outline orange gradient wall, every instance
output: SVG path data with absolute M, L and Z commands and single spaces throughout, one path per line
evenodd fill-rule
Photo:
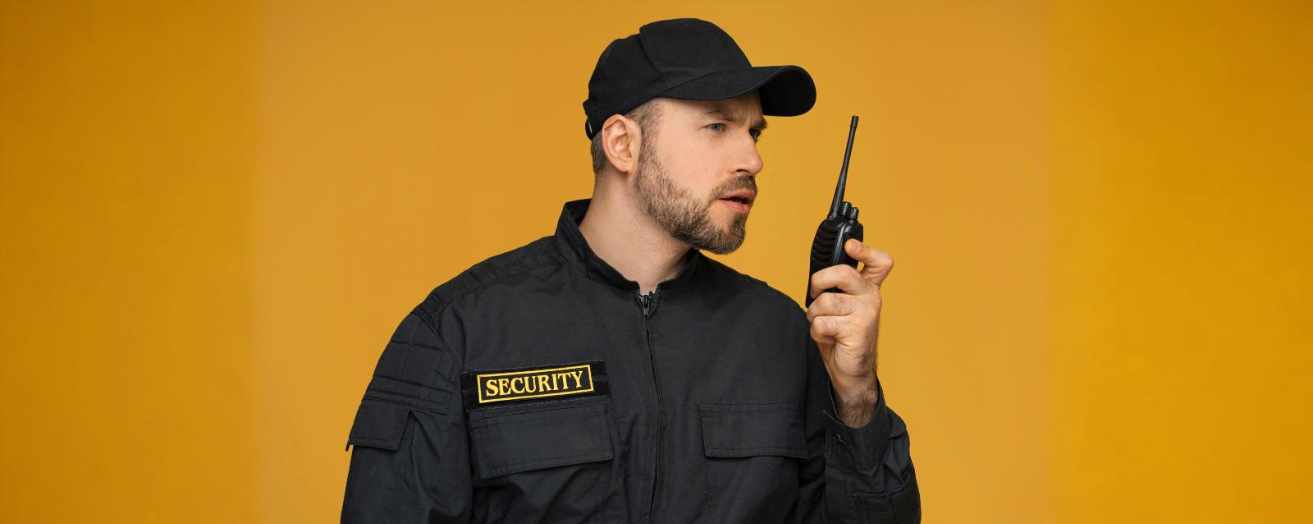
M 760 145 L 766 164 L 745 247 L 722 260 L 799 298 L 806 275 L 805 251 L 834 181 L 850 114 L 861 114 L 848 197 L 861 207 L 869 242 L 893 254 L 898 264 L 886 286 L 880 364 L 890 402 L 909 421 L 928 523 L 1308 522 L 1313 430 L 1306 415 L 1313 391 L 1309 256 L 1313 166 L 1310 9 L 1301 3 L 1205 4 L 885 3 L 450 4 L 430 2 L 234 2 L 180 8 L 175 3 L 47 2 L 0 6 L 0 386 L 8 403 L 0 435 L 0 522 L 323 522 L 337 519 L 348 456 L 342 449 L 358 401 L 385 341 L 402 316 L 434 286 L 479 260 L 551 233 L 562 201 L 588 196 L 592 184 L 580 106 L 592 66 L 603 46 L 649 20 L 682 16 L 707 17 L 729 30 L 757 64 L 803 64 L 818 82 L 818 106 L 801 118 L 775 118 Z

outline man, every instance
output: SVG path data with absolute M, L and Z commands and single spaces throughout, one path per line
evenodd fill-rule
M 853 240 L 845 248 L 863 267 L 834 266 L 811 275 L 811 294 L 817 297 L 805 314 L 789 297 L 700 253 L 730 253 L 742 243 L 762 161 L 755 146 L 767 116 L 804 114 L 815 102 L 815 87 L 808 73 L 795 66 L 753 68 L 730 36 L 708 21 L 680 19 L 655 22 L 605 48 L 590 79 L 584 130 L 592 141 L 595 186 L 592 199 L 565 203 L 555 234 L 486 260 L 436 288 L 399 326 L 380 358 L 348 439 L 353 448 L 342 516 L 344 522 L 919 522 L 919 497 L 904 424 L 886 405 L 876 377 L 875 356 L 881 284 L 893 265 L 889 256 Z

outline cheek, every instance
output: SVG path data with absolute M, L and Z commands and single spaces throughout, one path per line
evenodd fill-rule
M 711 192 L 716 186 L 717 179 L 712 157 L 694 148 L 689 148 L 662 160 L 667 175 L 673 179 L 678 185 L 688 191 L 697 199 L 704 200 L 710 198 Z

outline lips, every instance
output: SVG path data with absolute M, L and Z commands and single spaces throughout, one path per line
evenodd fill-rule
M 756 196 L 755 191 L 749 190 L 736 190 L 721 196 L 718 200 L 724 200 L 738 203 L 747 206 L 751 206 L 755 200 Z

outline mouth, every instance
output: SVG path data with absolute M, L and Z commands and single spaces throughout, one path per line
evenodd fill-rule
M 724 202 L 741 211 L 745 211 L 751 208 L 756 197 L 756 192 L 749 190 L 734 191 L 722 196 L 717 200 Z

